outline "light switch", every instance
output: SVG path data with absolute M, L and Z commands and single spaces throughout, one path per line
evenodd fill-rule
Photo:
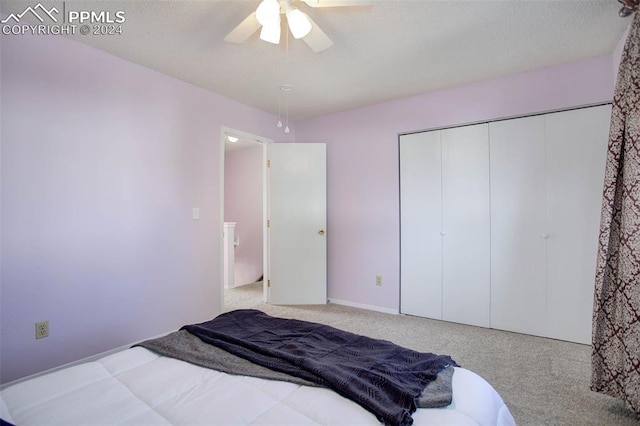
M 200 219 L 200 209 L 196 207 L 194 207 L 192 211 L 192 217 L 195 221 L 196 220 Z

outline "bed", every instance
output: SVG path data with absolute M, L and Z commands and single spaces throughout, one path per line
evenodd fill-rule
M 271 317 L 259 311 L 241 310 L 223 314 L 208 322 L 187 326 L 164 337 L 150 340 L 95 361 L 77 365 L 20 382 L 3 389 L 0 394 L 0 416 L 4 422 L 17 425 L 82 425 L 86 424 L 167 425 L 376 425 L 380 424 L 451 425 L 514 425 L 515 421 L 501 398 L 489 383 L 473 372 L 460 367 L 447 356 L 417 353 L 390 343 L 352 334 L 320 324 Z M 438 373 L 420 375 L 426 381 L 425 392 L 437 386 L 436 393 L 448 388 L 440 379 L 448 377 L 451 395 L 446 404 L 429 400 L 426 404 L 441 405 L 436 408 L 416 408 L 414 404 L 396 420 L 384 411 L 395 403 L 376 393 L 385 372 L 377 373 L 380 358 L 393 359 L 389 369 L 395 376 L 397 363 L 409 362 L 411 366 L 438 365 Z M 259 341 L 258 360 L 236 362 L 238 355 L 233 347 L 221 348 L 214 340 L 224 340 L 228 345 L 240 347 L 239 351 L 255 351 L 254 342 Z M 355 377 L 356 385 L 364 390 L 364 397 L 350 395 L 350 376 Z M 344 363 L 348 367 L 337 367 L 336 357 L 343 349 L 352 355 Z M 313 372 L 307 377 L 298 377 L 294 370 L 299 368 Z M 374 353 L 378 360 L 374 366 L 366 361 L 367 353 Z M 259 332 L 251 328 L 252 322 L 267 321 Z M 287 328 L 287 342 L 283 344 L 281 328 L 292 324 L 294 329 Z M 211 359 L 226 352 L 231 363 Z M 328 378 L 314 378 L 322 370 L 329 370 Z M 246 363 L 249 370 L 234 370 L 237 364 Z M 366 376 L 374 369 L 376 373 L 371 382 Z M 378 401 L 385 401 L 381 404 L 382 414 L 375 407 Z M 368 397 L 374 402 L 374 409 L 366 404 Z M 278 358 L 261 359 L 277 352 Z M 335 368 L 339 381 L 330 377 Z M 265 366 L 275 362 L 277 371 Z M 328 343 L 324 338 L 328 335 L 333 341 Z M 290 355 L 281 356 L 283 350 Z

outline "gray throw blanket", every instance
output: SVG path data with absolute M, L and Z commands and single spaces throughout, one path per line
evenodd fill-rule
M 320 324 L 292 319 L 275 318 L 256 310 L 238 310 L 223 314 L 210 321 L 182 328 L 198 337 L 203 341 L 260 365 L 323 385 L 352 400 L 371 412 L 387 424 L 403 426 L 413 424 L 411 414 L 419 404 L 429 400 L 425 395 L 425 389 L 448 367 L 457 365 L 450 357 L 418 352 L 398 346 L 390 342 L 358 335 Z M 449 376 L 450 370 L 442 376 L 445 382 Z M 452 402 L 450 396 L 442 405 Z
M 158 354 L 190 363 L 196 365 L 230 374 L 248 376 L 271 380 L 283 381 L 306 386 L 320 387 L 321 385 L 284 373 L 270 369 L 234 355 L 213 345 L 208 344 L 185 330 L 179 330 L 162 337 L 148 340 L 135 345 L 148 349 Z M 417 408 L 431 408 L 447 406 L 452 402 L 452 376 L 454 371 L 453 367 L 448 367 L 438 373 L 437 378 L 428 384 L 416 401 Z
M 194 335 L 185 330 L 180 330 L 161 337 L 145 341 L 135 345 L 143 347 L 161 355 L 173 358 L 203 367 L 231 374 L 249 376 L 272 380 L 284 381 L 307 386 L 321 386 L 315 383 L 284 373 L 270 369 L 234 355 L 222 349 L 204 342 Z

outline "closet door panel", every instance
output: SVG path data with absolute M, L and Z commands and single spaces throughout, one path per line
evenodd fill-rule
M 546 290 L 545 164 L 544 121 L 543 115 L 490 123 L 491 223 L 491 327 L 499 329 L 538 335 L 545 334 L 547 297 Z
M 442 130 L 442 144 L 443 260 L 443 319 L 451 321 L 487 327 L 490 325 L 490 224 L 488 124 L 483 124 Z
M 434 131 L 401 136 L 400 141 L 401 253 L 401 313 L 438 319 L 442 319 L 442 244 L 440 232 L 442 219 L 441 192 L 441 148 L 439 131 Z
M 549 226 L 548 253 L 548 336 L 588 344 L 591 340 L 591 328 L 595 273 L 604 171 L 609 131 L 610 106 L 602 106 L 546 115 L 548 208 L 547 218 Z

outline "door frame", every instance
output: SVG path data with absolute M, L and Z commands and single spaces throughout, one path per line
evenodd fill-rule
M 262 223 L 263 235 L 263 302 L 268 303 L 268 281 L 270 276 L 269 265 L 269 235 L 267 225 L 269 208 L 268 189 L 268 169 L 267 165 L 269 149 L 269 145 L 275 141 L 243 131 L 224 126 L 221 126 L 219 143 L 220 155 L 220 173 L 219 177 L 220 183 L 220 207 L 219 234 L 222 238 L 224 231 L 224 210 L 225 205 L 224 201 L 225 189 L 225 152 L 226 136 L 231 135 L 257 143 L 262 145 L 262 181 L 263 205 L 262 207 L 263 219 Z M 224 285 L 222 285 L 224 278 L 224 239 L 220 238 L 219 244 L 220 254 L 219 260 L 220 304 L 221 313 L 224 310 Z

